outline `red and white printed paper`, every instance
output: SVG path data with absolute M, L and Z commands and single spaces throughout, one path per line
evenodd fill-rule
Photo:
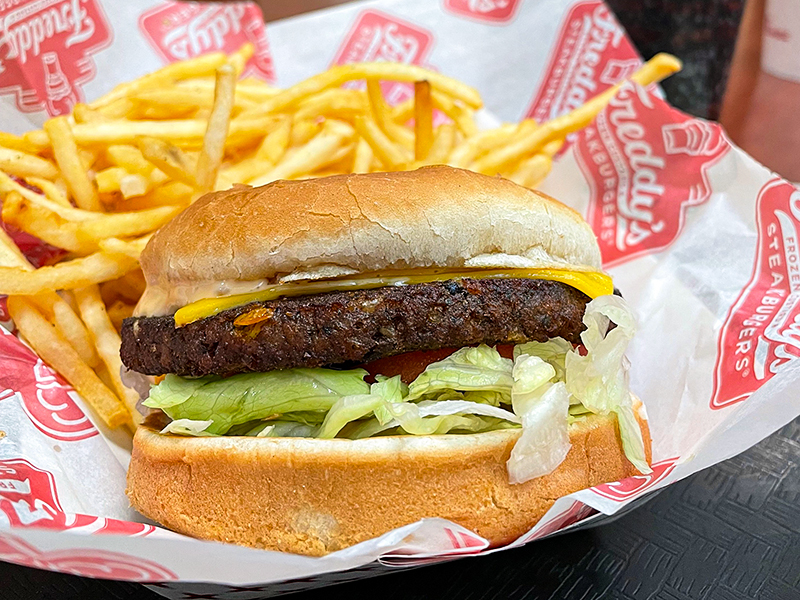
M 597 232 L 605 265 L 638 314 L 641 327 L 629 350 L 632 388 L 646 403 L 653 440 L 653 473 L 586 489 L 557 500 L 541 522 L 510 546 L 521 545 L 565 529 L 594 523 L 652 492 L 748 448 L 800 414 L 800 243 L 800 192 L 732 146 L 718 126 L 674 110 L 654 91 L 628 83 L 588 128 L 572 136 L 542 188 L 581 212 Z M 567 112 L 632 72 L 641 60 L 608 8 L 599 0 L 470 0 L 357 2 L 263 27 L 254 4 L 103 0 L 9 0 L 0 4 L 0 130 L 24 131 L 81 100 L 91 100 L 120 83 L 172 61 L 216 50 L 233 51 L 246 40 L 258 46 L 248 72 L 285 87 L 336 64 L 372 60 L 421 64 L 477 87 L 488 109 L 481 117 L 515 121 L 529 114 L 542 121 Z M 123 485 L 131 440 L 98 425 L 75 392 L 17 338 L 0 300 L 0 490 L 0 560 L 85 575 L 158 583 L 157 592 L 179 598 L 188 582 L 204 581 L 202 597 L 243 597 L 246 588 L 335 572 L 337 581 L 379 559 L 383 565 L 399 566 L 449 560 L 459 555 L 499 551 L 475 533 L 441 519 L 426 519 L 321 559 L 195 541 L 144 522 L 129 508 Z M 53 250 L 21 237 L 22 249 L 41 263 L 53 258 Z M 394 103 L 408 96 L 409 86 L 388 83 L 383 91 Z

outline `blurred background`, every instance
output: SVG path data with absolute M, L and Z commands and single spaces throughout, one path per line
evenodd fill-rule
M 765 165 L 791 181 L 800 181 L 800 161 L 795 157 L 800 145 L 800 125 L 795 114 L 800 104 L 800 53 L 790 53 L 792 23 L 800 24 L 800 3 L 795 0 L 606 0 L 645 60 L 662 51 L 676 55 L 684 61 L 684 70 L 662 83 L 670 102 L 675 106 L 693 115 L 720 121 L 733 141 Z M 343 4 L 343 0 L 298 0 L 291 2 L 259 0 L 266 21 L 273 21 L 313 10 Z M 796 61 L 798 74 L 793 81 L 790 67 L 776 76 L 776 69 L 762 62 L 763 42 L 777 44 L 770 56 L 782 63 Z M 800 41 L 800 30 L 795 34 Z

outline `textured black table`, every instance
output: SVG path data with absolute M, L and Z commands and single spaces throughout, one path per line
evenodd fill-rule
M 290 597 L 311 600 L 352 600 L 357 598 L 466 600 L 577 599 L 740 600 L 752 598 L 784 600 L 800 600 L 800 418 L 743 454 L 697 474 L 660 493 L 648 503 L 609 524 L 593 529 L 570 533 L 510 551 L 409 570 L 300 593 Z M 0 563 L 0 596 L 5 600 L 68 600 L 89 598 L 128 599 L 155 599 L 161 597 L 135 584 L 91 580 Z

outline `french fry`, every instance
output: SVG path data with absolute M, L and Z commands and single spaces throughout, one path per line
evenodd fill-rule
M 0 169 L 9 174 L 24 178 L 32 176 L 47 179 L 53 179 L 58 175 L 58 171 L 55 166 L 49 161 L 29 153 L 0 146 Z
M 268 160 L 260 158 L 254 155 L 222 169 L 220 172 L 217 183 L 217 189 L 227 189 L 233 184 L 246 182 L 265 174 L 275 166 Z
M 105 423 L 111 429 L 127 424 L 130 420 L 130 413 L 122 403 L 81 358 L 72 346 L 41 314 L 33 305 L 21 297 L 11 296 L 7 300 L 9 312 L 22 335 L 42 359 L 58 371 L 79 393 Z
M 89 239 L 98 240 L 114 237 L 129 237 L 141 235 L 153 231 L 166 223 L 183 210 L 183 206 L 173 206 L 167 205 L 134 212 L 102 214 L 97 220 L 81 222 L 76 225 L 79 234 Z
M 150 137 L 142 137 L 137 140 L 137 145 L 143 156 L 147 160 L 168 176 L 193 188 L 199 187 L 190 158 L 179 148 L 165 141 Z
M 249 42 L 246 42 L 236 51 L 228 57 L 228 63 L 233 67 L 235 76 L 237 78 L 241 75 L 247 63 L 254 54 L 255 48 L 253 44 Z
M 414 147 L 414 135 L 412 131 L 407 128 L 397 124 L 390 118 L 390 110 L 383 98 L 381 88 L 378 80 L 374 79 L 367 79 L 367 90 L 371 112 L 375 121 L 380 128 L 392 142 L 399 144 L 406 148 L 413 151 Z
M 124 240 L 114 237 L 100 240 L 99 245 L 102 250 L 108 253 L 115 254 L 122 254 L 138 260 L 144 248 L 149 240 L 152 236 L 152 233 L 144 236 L 130 240 Z
M 134 304 L 128 304 L 120 300 L 117 300 L 107 308 L 108 315 L 114 327 L 118 332 L 121 331 L 123 320 L 132 316 L 134 308 Z
M 316 95 L 307 98 L 301 102 L 295 114 L 296 120 L 312 119 L 322 116 L 351 120 L 354 116 L 366 113 L 370 109 L 361 91 L 341 88 L 331 88 L 323 91 Z
M 295 120 L 292 124 L 289 144 L 292 147 L 301 146 L 307 143 L 321 132 L 325 123 L 325 119 L 318 119 L 299 120 Z
M 0 227 L 0 266 L 20 268 L 26 270 L 33 270 L 32 266 L 16 244 L 6 232 L 3 228 Z M 5 202 L 3 207 L 5 210 Z
M 73 291 L 82 319 L 87 327 L 101 360 L 105 365 L 117 396 L 124 402 L 128 409 L 135 425 L 141 422 L 141 414 L 135 409 L 139 394 L 124 385 L 120 376 L 122 365 L 120 354 L 121 339 L 107 313 L 96 284 L 83 288 L 77 289 Z
M 391 109 L 391 119 L 396 123 L 401 125 L 407 123 L 414 115 L 414 96 L 398 104 Z
M 197 163 L 196 177 L 200 190 L 205 191 L 213 190 L 215 185 L 219 168 L 223 157 L 234 100 L 234 91 L 236 79 L 236 72 L 232 64 L 225 64 L 217 69 L 214 103 L 204 137 L 203 147 Z
M 155 168 L 155 165 L 144 157 L 141 150 L 135 146 L 128 144 L 110 145 L 106 150 L 106 155 L 109 161 L 115 165 L 123 168 L 129 172 L 149 177 Z
M 108 120 L 109 117 L 93 109 L 87 105 L 82 103 L 78 103 L 73 108 L 72 116 L 76 123 L 88 123 Z
M 308 143 L 291 153 L 287 153 L 277 165 L 265 175 L 250 182 L 254 186 L 263 185 L 279 179 L 288 179 L 312 172 L 329 164 L 336 159 L 335 152 L 348 142 L 348 135 L 346 130 L 334 121 L 328 120 L 325 124 L 322 131 Z
M 85 326 L 68 302 L 67 302 L 54 292 L 45 292 L 39 295 L 26 297 L 28 301 L 32 302 L 48 319 L 52 321 L 56 328 L 75 350 L 83 361 L 90 367 L 98 366 L 100 360 L 95 350 L 93 343 Z
M 509 140 L 513 135 L 517 129 L 517 124 L 505 124 L 496 129 L 482 131 L 473 136 L 466 139 L 454 147 L 448 158 L 447 164 L 455 167 L 466 168 L 476 158 L 483 152 L 498 145 Z
M 466 137 L 475 135 L 478 131 L 474 118 L 473 110 L 455 102 L 445 95 L 439 92 L 433 91 L 431 94 L 432 103 L 435 108 L 441 111 L 454 121 L 458 127 Z
M 101 206 L 97 192 L 89 178 L 85 168 L 80 159 L 77 146 L 68 122 L 65 117 L 56 117 L 44 123 L 44 128 L 50 139 L 56 161 L 79 208 L 86 210 L 99 211 Z
M 292 125 L 292 116 L 284 115 L 273 130 L 266 135 L 256 152 L 257 157 L 267 160 L 273 164 L 277 164 L 283 156 L 289 145 L 291 137 Z
M 78 229 L 77 223 L 65 220 L 55 213 L 29 201 L 16 192 L 9 192 L 3 202 L 2 213 L 3 221 L 16 227 L 52 245 L 80 255 L 85 255 L 97 250 L 97 243 L 82 236 Z
M 475 161 L 473 168 L 482 173 L 493 174 L 501 171 L 511 163 L 521 157 L 535 152 L 549 142 L 574 132 L 588 125 L 616 94 L 624 82 L 622 82 L 595 96 L 578 108 L 564 115 L 553 119 L 541 125 L 528 136 L 511 144 L 506 145 Z M 653 57 L 631 76 L 631 80 L 644 87 L 657 82 L 677 71 L 682 67 L 678 58 L 662 53 Z
M 355 120 L 355 126 L 360 136 L 368 142 L 374 153 L 387 169 L 393 169 L 399 168 L 403 165 L 411 162 L 412 158 L 410 153 L 393 143 L 379 127 L 372 118 L 358 117 Z
M 47 199 L 62 206 L 72 208 L 72 206 L 66 195 L 58 185 L 50 180 L 37 177 L 27 177 L 26 181 L 30 184 L 40 189 L 44 194 Z
M 363 138 L 360 137 L 356 145 L 355 154 L 352 170 L 353 173 L 366 173 L 370 172 L 370 165 L 374 156 L 372 149 L 368 142 Z
M 433 143 L 433 108 L 431 100 L 431 91 L 430 84 L 426 81 L 419 81 L 414 83 L 414 111 L 415 125 L 414 123 L 415 143 L 414 150 L 415 156 L 415 160 L 422 161 L 427 158 Z
M 339 87 L 348 81 L 363 79 L 372 79 L 411 82 L 422 80 L 428 80 L 433 88 L 461 101 L 473 108 L 481 108 L 482 102 L 479 93 L 474 89 L 459 81 L 429 70 L 413 65 L 398 63 L 377 62 L 373 63 L 355 63 L 336 66 L 324 72 L 309 78 L 279 93 L 265 101 L 260 107 L 266 112 L 280 112 L 308 97 L 329 88 Z
M 564 144 L 565 140 L 561 138 L 552 141 L 544 145 L 541 153 L 548 156 L 552 158 L 560 151 Z
M 138 138 L 144 136 L 154 137 L 165 141 L 169 141 L 181 146 L 196 146 L 201 143 L 207 126 L 206 119 L 191 118 L 193 119 L 163 120 L 150 120 L 134 121 L 122 120 L 99 123 L 77 124 L 73 127 L 73 134 L 77 143 L 83 145 L 97 145 L 127 143 L 135 143 Z M 228 138 L 251 139 L 260 137 L 262 131 L 275 119 L 269 115 L 244 117 L 240 116 L 231 120 Z
M 121 254 L 108 254 L 101 251 L 84 257 L 58 263 L 52 266 L 46 266 L 30 271 L 17 267 L 0 267 L 0 294 L 17 295 L 34 295 L 50 290 L 73 289 L 117 278 L 138 267 L 136 260 Z
M 0 170 L 0 193 L 6 194 L 13 191 L 19 193 L 22 197 L 51 211 L 56 213 L 64 219 L 75 221 L 90 220 L 98 218 L 101 214 L 95 212 L 72 208 L 71 206 L 64 206 L 48 199 L 44 195 L 38 194 L 22 186 Z
M 41 148 L 31 143 L 24 138 L 10 133 L 0 132 L 0 146 L 10 149 L 28 153 L 29 154 L 35 154 L 41 150 Z
M 24 133 L 23 137 L 24 143 L 28 146 L 28 150 L 24 150 L 32 153 L 36 153 L 44 151 L 50 148 L 51 144 L 48 136 L 46 132 L 42 130 L 35 130 Z
M 425 164 L 442 164 L 446 162 L 447 158 L 455 143 L 456 137 L 456 126 L 450 123 L 446 123 L 439 126 L 434 132 L 434 139 L 431 147 L 425 160 Z
M 138 79 L 118 85 L 113 90 L 92 103 L 90 107 L 96 109 L 105 107 L 118 100 L 123 99 L 139 91 L 158 88 L 181 79 L 188 79 L 194 77 L 200 77 L 214 73 L 216 69 L 227 61 L 227 56 L 220 52 L 212 52 L 192 59 L 176 62 L 166 66 L 159 70 Z
M 120 191 L 125 199 L 142 196 L 149 191 L 149 179 L 137 173 L 128 173 L 120 180 Z
M 95 180 L 99 193 L 112 193 L 120 190 L 121 183 L 122 179 L 129 173 L 122 167 L 115 166 L 113 167 L 109 167 L 95 173 Z
M 551 169 L 552 165 L 552 158 L 545 154 L 537 154 L 520 162 L 519 166 L 509 175 L 509 179 L 520 185 L 531 187 L 543 179 Z

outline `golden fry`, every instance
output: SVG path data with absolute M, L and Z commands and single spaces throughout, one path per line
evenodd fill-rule
M 118 332 L 121 331 L 123 320 L 132 316 L 134 308 L 134 304 L 128 304 L 120 300 L 116 300 L 111 306 L 108 306 L 107 311 L 109 317 L 114 327 Z
M 50 161 L 25 152 L 0 146 L 0 169 L 11 175 L 25 178 L 30 176 L 48 179 L 53 179 L 58 175 L 58 171 L 55 166 Z
M 124 385 L 120 376 L 122 365 L 120 354 L 121 340 L 108 315 L 96 285 L 92 285 L 85 288 L 75 289 L 74 294 L 82 319 L 86 325 L 100 358 L 105 365 L 118 398 L 123 400 L 129 411 L 134 424 L 141 422 L 141 415 L 136 409 L 136 404 L 138 400 L 138 393 Z
M 27 177 L 26 181 L 30 184 L 40 189 L 44 194 L 47 199 L 62 206 L 71 208 L 72 206 L 63 190 L 55 183 L 47 179 L 43 179 L 38 177 Z
M 552 158 L 545 154 L 537 154 L 522 161 L 516 169 L 509 175 L 509 179 L 520 185 L 531 187 L 542 180 L 549 172 L 552 166 Z
M 17 183 L 0 170 L 0 193 L 6 194 L 10 192 L 15 191 L 28 200 L 45 208 L 56 213 L 64 219 L 76 221 L 90 220 L 100 217 L 100 213 L 78 209 L 69 206 L 65 206 L 47 199 L 44 195 L 38 194 Z
M 159 88 L 178 80 L 204 76 L 212 74 L 216 69 L 227 61 L 227 56 L 220 52 L 212 52 L 192 59 L 176 62 L 166 66 L 159 70 L 129 82 L 123 83 L 115 87 L 112 91 L 90 104 L 92 108 L 99 109 L 142 90 Z
M 222 161 L 234 102 L 234 92 L 236 80 L 236 71 L 232 65 L 227 64 L 218 68 L 216 74 L 216 83 L 213 107 L 209 118 L 202 149 L 197 164 L 196 178 L 200 191 L 210 191 L 214 189 L 219 168 Z
M 369 108 L 361 91 L 342 88 L 331 88 L 323 91 L 316 95 L 307 98 L 301 102 L 295 114 L 295 119 L 299 120 L 308 119 L 314 119 L 320 116 L 331 117 L 350 120 L 357 115 L 365 114 Z
M 422 161 L 427 158 L 433 143 L 433 108 L 431 100 L 431 89 L 430 84 L 426 81 L 419 81 L 414 83 L 414 114 L 415 122 L 414 126 L 415 142 L 414 150 L 415 156 L 415 160 Z
M 10 133 L 0 132 L 0 146 L 10 149 L 28 153 L 29 154 L 35 154 L 42 149 L 38 146 L 31 143 L 24 138 Z
M 550 141 L 563 137 L 588 125 L 616 94 L 624 82 L 622 82 L 597 95 L 578 108 L 562 116 L 554 118 L 540 126 L 525 138 L 497 149 L 476 161 L 473 166 L 475 170 L 487 174 L 495 174 L 522 156 L 536 152 Z M 678 58 L 662 53 L 653 57 L 629 78 L 643 87 L 659 81 L 682 68 Z
M 29 201 L 16 192 L 10 192 L 3 203 L 2 212 L 3 221 L 16 227 L 52 245 L 80 255 L 85 255 L 97 250 L 97 243 L 82 236 L 78 229 L 78 224 L 64 219 L 57 214 Z
M 62 262 L 52 266 L 46 266 L 30 271 L 17 267 L 0 267 L 0 294 L 17 295 L 34 295 L 45 291 L 77 288 L 117 278 L 138 267 L 136 260 L 124 255 L 99 252 L 84 257 Z
M 193 188 L 200 187 L 195 177 L 191 159 L 179 148 L 162 140 L 150 137 L 142 137 L 137 140 L 137 145 L 143 156 L 147 160 L 168 176 Z
M 114 237 L 129 237 L 141 235 L 155 230 L 166 223 L 184 209 L 180 206 L 171 206 L 167 205 L 132 212 L 103 214 L 96 220 L 77 223 L 79 233 L 89 239 L 98 240 Z
M 477 109 L 483 105 L 478 91 L 456 80 L 418 66 L 399 63 L 375 62 L 373 63 L 356 63 L 336 66 L 324 72 L 307 79 L 277 94 L 263 103 L 261 107 L 264 112 L 279 112 L 298 103 L 305 98 L 329 88 L 338 87 L 349 80 L 372 79 L 411 82 L 421 80 L 428 80 L 433 88 L 462 101 L 467 105 Z
M 33 270 L 32 266 L 16 244 L 6 232 L 3 228 L 0 228 L 0 266 L 21 268 L 25 270 Z M 3 208 L 5 211 L 5 206 L 9 201 L 7 196 Z
M 292 117 L 285 115 L 281 117 L 276 127 L 266 135 L 255 154 L 260 158 L 268 160 L 271 164 L 277 164 L 283 156 L 289 146 L 292 130 Z
M 115 165 L 123 168 L 129 172 L 139 174 L 146 177 L 151 175 L 155 168 L 154 164 L 143 156 L 142 151 L 135 146 L 128 144 L 121 144 L 119 145 L 112 145 L 106 148 L 106 155 L 109 161 Z
M 356 129 L 361 137 L 365 139 L 372 148 L 375 154 L 387 169 L 398 169 L 403 165 L 411 162 L 412 158 L 409 152 L 393 143 L 378 126 L 373 119 L 364 117 L 357 117 L 355 120 Z
M 355 155 L 352 170 L 353 173 L 366 173 L 370 172 L 370 165 L 373 159 L 374 154 L 370 145 L 364 138 L 360 138 L 356 144 Z
M 45 122 L 44 128 L 50 139 L 56 161 L 79 208 L 86 210 L 98 211 L 102 208 L 96 191 L 88 176 L 86 169 L 78 153 L 78 149 L 69 124 L 65 117 L 57 117 Z
M 12 296 L 7 299 L 9 312 L 22 335 L 41 358 L 59 372 L 78 392 L 89 405 L 93 408 L 108 427 L 115 428 L 130 422 L 130 414 L 123 404 L 82 359 L 71 345 L 41 314 L 38 310 L 23 298 Z
M 69 304 L 54 292 L 45 292 L 39 295 L 26 297 L 28 301 L 32 302 L 45 317 L 52 321 L 56 328 L 71 345 L 86 364 L 91 367 L 95 367 L 100 360 L 96 352 L 92 341 L 84 324 Z
M 431 96 L 434 107 L 446 114 L 452 120 L 453 120 L 465 136 L 469 137 L 474 135 L 479 131 L 474 120 L 474 111 L 470 108 L 464 106 L 452 100 L 442 93 L 433 91 Z
M 285 154 L 283 159 L 270 171 L 265 175 L 250 182 L 254 186 L 262 185 L 280 179 L 288 179 L 312 172 L 327 165 L 336 160 L 335 152 L 348 143 L 349 139 L 348 133 L 341 123 L 330 120 L 325 123 L 322 131 L 307 144 L 296 149 L 292 152 Z
M 124 240 L 114 237 L 108 238 L 100 241 L 99 246 L 104 251 L 113 254 L 123 254 L 138 260 L 144 248 L 149 240 L 152 236 L 152 233 L 144 236 L 130 240 Z
M 426 164 L 444 164 L 455 143 L 456 137 L 456 126 L 451 123 L 446 123 L 441 125 L 435 130 L 433 143 L 425 161 Z

